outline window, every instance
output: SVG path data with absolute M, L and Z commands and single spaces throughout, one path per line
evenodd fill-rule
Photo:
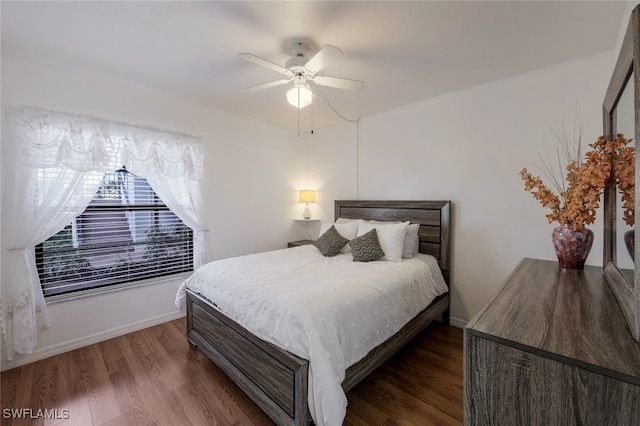
M 130 174 L 124 166 L 119 170 L 104 175 L 96 193 L 86 210 L 76 218 L 60 232 L 36 247 L 36 261 L 43 291 L 45 297 L 75 292 L 83 290 L 120 284 L 178 273 L 193 271 L 193 233 L 162 201 L 151 188 L 146 179 Z

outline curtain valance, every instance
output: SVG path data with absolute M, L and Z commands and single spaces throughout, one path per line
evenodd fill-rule
M 98 119 L 26 107 L 21 107 L 18 115 L 17 136 L 19 140 L 18 161 L 30 167 L 47 168 L 63 166 L 72 170 L 82 172 L 91 171 L 106 172 L 114 170 L 125 164 L 131 173 L 148 176 L 159 173 L 171 177 L 186 177 L 196 180 L 200 177 L 203 156 L 201 141 L 196 137 L 160 130 L 106 121 Z

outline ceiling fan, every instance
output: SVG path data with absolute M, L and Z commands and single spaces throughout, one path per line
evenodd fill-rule
M 358 90 L 364 86 L 364 82 L 350 79 L 319 75 L 317 73 L 342 56 L 343 52 L 337 47 L 330 45 L 325 45 L 319 52 L 309 59 L 307 55 L 309 48 L 305 43 L 296 42 L 292 45 L 291 50 L 294 56 L 286 62 L 284 67 L 249 53 L 239 53 L 239 57 L 246 60 L 284 74 L 286 78 L 247 88 L 246 91 L 256 91 L 286 84 L 293 81 L 293 88 L 287 91 L 287 99 L 290 104 L 302 109 L 313 102 L 313 93 L 308 82 L 312 82 L 318 85 L 348 90 Z

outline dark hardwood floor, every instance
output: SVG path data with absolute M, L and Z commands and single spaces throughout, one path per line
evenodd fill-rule
M 185 337 L 185 319 L 180 319 L 6 371 L 1 373 L 1 407 L 0 424 L 5 425 L 199 425 L 272 425 L 271 421 L 201 352 L 190 349 Z M 345 425 L 462 425 L 463 406 L 462 401 L 462 330 L 434 322 L 392 358 L 347 394 L 348 404 Z M 17 414 L 36 418 L 11 419 L 11 409 Z

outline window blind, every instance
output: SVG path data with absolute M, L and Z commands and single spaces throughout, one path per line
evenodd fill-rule
M 89 289 L 126 283 L 183 272 L 193 271 L 193 233 L 162 201 L 144 178 L 133 175 L 124 167 L 114 172 L 105 174 L 102 178 L 95 195 L 87 208 L 60 232 L 36 247 L 36 261 L 45 297 Z

